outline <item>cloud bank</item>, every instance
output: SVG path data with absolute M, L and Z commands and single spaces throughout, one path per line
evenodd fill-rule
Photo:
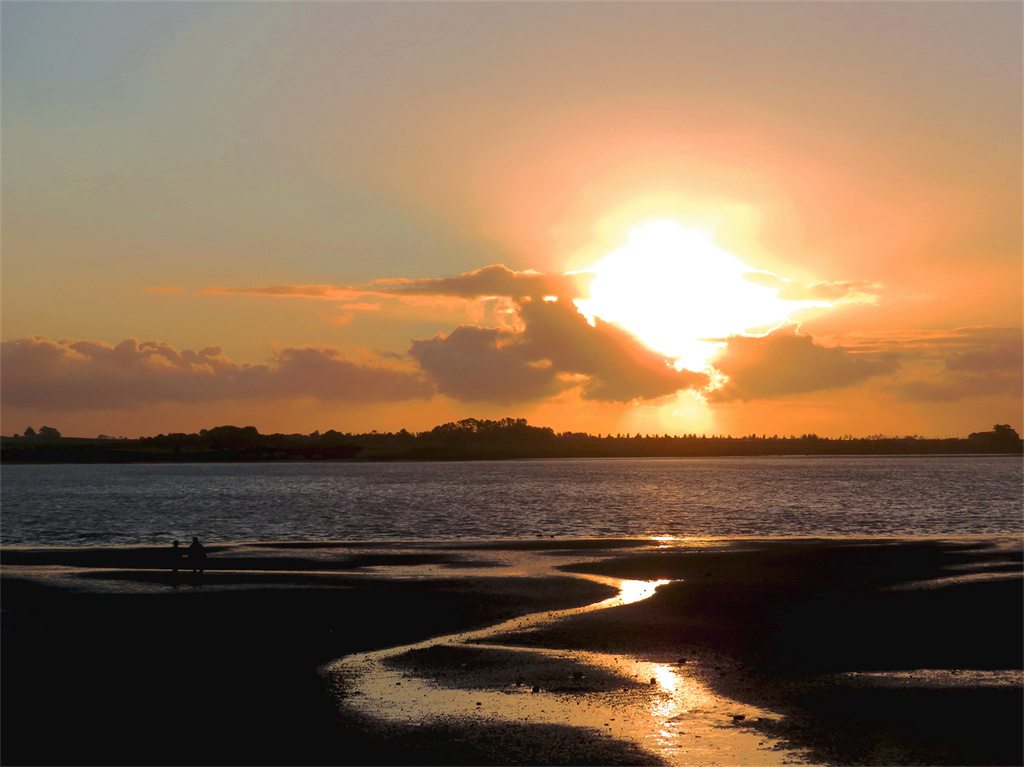
M 920 356 L 938 366 L 938 370 L 931 373 L 926 377 L 901 384 L 896 391 L 899 399 L 908 402 L 949 402 L 977 396 L 1004 396 L 1019 397 L 1024 390 L 1024 331 L 1018 328 L 970 327 L 955 330 L 921 341 Z
M 305 398 L 338 403 L 380 403 L 431 399 L 438 393 L 460 402 L 506 405 L 545 401 L 575 389 L 583 400 L 609 403 L 654 400 L 685 390 L 700 392 L 711 406 L 738 401 L 767 400 L 861 385 L 875 378 L 877 390 L 909 403 L 942 403 L 982 396 L 1018 397 L 1024 385 L 1024 336 L 1020 329 L 986 327 L 849 339 L 842 345 L 825 345 L 790 322 L 762 336 L 730 335 L 711 363 L 718 376 L 676 368 L 673 359 L 651 348 L 622 327 L 597 319 L 591 325 L 571 300 L 509 299 L 516 313 L 514 327 L 459 326 L 449 333 L 412 341 L 407 356 L 389 353 L 370 360 L 354 360 L 338 349 L 324 345 L 281 349 L 266 363 L 234 362 L 217 346 L 179 350 L 164 342 L 129 339 L 113 346 L 101 342 L 30 337 L 0 343 L 1 404 L 6 407 L 73 411 L 136 408 L 159 403 L 196 403 L 228 400 L 271 401 Z
M 548 296 L 569 299 L 585 298 L 588 294 L 588 286 L 595 276 L 587 273 L 561 274 L 544 274 L 529 270 L 517 272 L 499 264 L 485 267 L 453 277 L 414 279 L 403 278 L 375 280 L 367 284 L 350 286 L 313 285 L 298 286 L 292 285 L 240 288 L 208 287 L 199 292 L 205 295 L 252 295 L 343 300 L 366 296 L 417 297 L 441 297 L 471 300 L 486 298 L 543 298 Z
M 575 299 L 587 296 L 587 287 L 595 276 L 587 273 L 563 274 L 544 274 L 532 271 L 515 272 L 502 265 L 493 265 L 450 278 L 377 280 L 370 284 L 371 289 L 390 295 L 431 295 L 472 299 L 493 297 L 522 298 L 543 298 L 548 296 L 566 299 Z
M 2 373 L 1 403 L 6 407 L 38 407 L 69 410 L 108 409 L 168 402 L 190 403 L 232 399 L 270 399 L 311 397 L 327 402 L 375 402 L 431 398 L 434 385 L 419 372 L 382 362 L 367 363 L 350 360 L 339 350 L 324 346 L 282 349 L 270 362 L 261 364 L 236 363 L 225 357 L 220 346 L 211 346 L 197 351 L 176 349 L 167 343 L 129 339 L 114 346 L 92 341 L 52 340 L 39 335 L 0 344 L 0 369 Z

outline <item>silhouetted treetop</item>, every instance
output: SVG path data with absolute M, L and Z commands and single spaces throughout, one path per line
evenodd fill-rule
M 545 438 L 554 436 L 554 431 L 549 427 L 534 427 L 529 425 L 525 419 L 504 418 L 497 421 L 468 418 L 456 422 L 452 422 L 437 426 L 428 433 L 434 436 L 462 438 L 472 436 L 488 438 L 520 439 L 525 438 Z
M 259 447 L 261 436 L 255 426 L 238 427 L 229 425 L 224 425 L 208 430 L 204 429 L 199 432 L 205 443 L 216 449 L 239 449 Z
M 994 447 L 1004 447 L 1009 449 L 1016 445 L 1020 442 L 1020 438 L 1017 432 L 1007 424 L 996 424 L 991 431 L 985 432 L 971 433 L 968 438 L 971 441 L 978 443 L 990 445 Z

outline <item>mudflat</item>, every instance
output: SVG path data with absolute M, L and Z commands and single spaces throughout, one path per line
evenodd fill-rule
M 588 728 L 491 716 L 448 716 L 414 722 L 374 715 L 354 704 L 357 690 L 341 676 L 324 673 L 332 660 L 493 625 L 537 612 L 582 608 L 615 595 L 617 581 L 666 581 L 648 599 L 570 615 L 487 639 L 508 648 L 428 648 L 397 656 L 391 663 L 453 689 L 497 689 L 528 684 L 581 700 L 629 685 L 565 660 L 565 652 L 608 653 L 671 665 L 721 696 L 780 714 L 739 724 L 798 751 L 807 762 L 822 764 L 1023 764 L 1021 652 L 1024 642 L 1021 542 L 1003 540 L 744 540 L 734 541 L 554 540 L 420 544 L 274 544 L 209 546 L 205 573 L 172 572 L 167 550 L 152 548 L 6 549 L 2 550 L 2 760 L 4 764 L 652 764 L 674 762 L 673 743 L 659 751 Z M 511 659 L 516 647 L 537 650 Z

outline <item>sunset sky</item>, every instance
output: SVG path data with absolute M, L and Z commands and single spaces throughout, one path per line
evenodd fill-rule
M 963 436 L 1005 422 L 1022 432 L 1022 113 L 1022 2 L 10 2 L 2 2 L 2 435 L 49 424 L 68 436 L 139 436 L 232 424 L 272 432 L 424 430 L 457 419 L 515 417 L 562 432 Z

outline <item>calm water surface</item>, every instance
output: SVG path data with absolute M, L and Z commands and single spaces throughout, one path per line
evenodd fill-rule
M 475 462 L 212 464 L 144 465 L 2 465 L 0 540 L 3 544 L 38 545 L 156 544 L 197 535 L 207 542 L 293 540 L 430 540 L 549 537 L 740 536 L 940 536 L 1021 534 L 1024 509 L 1024 464 L 1019 457 L 887 457 L 656 459 L 587 459 Z

